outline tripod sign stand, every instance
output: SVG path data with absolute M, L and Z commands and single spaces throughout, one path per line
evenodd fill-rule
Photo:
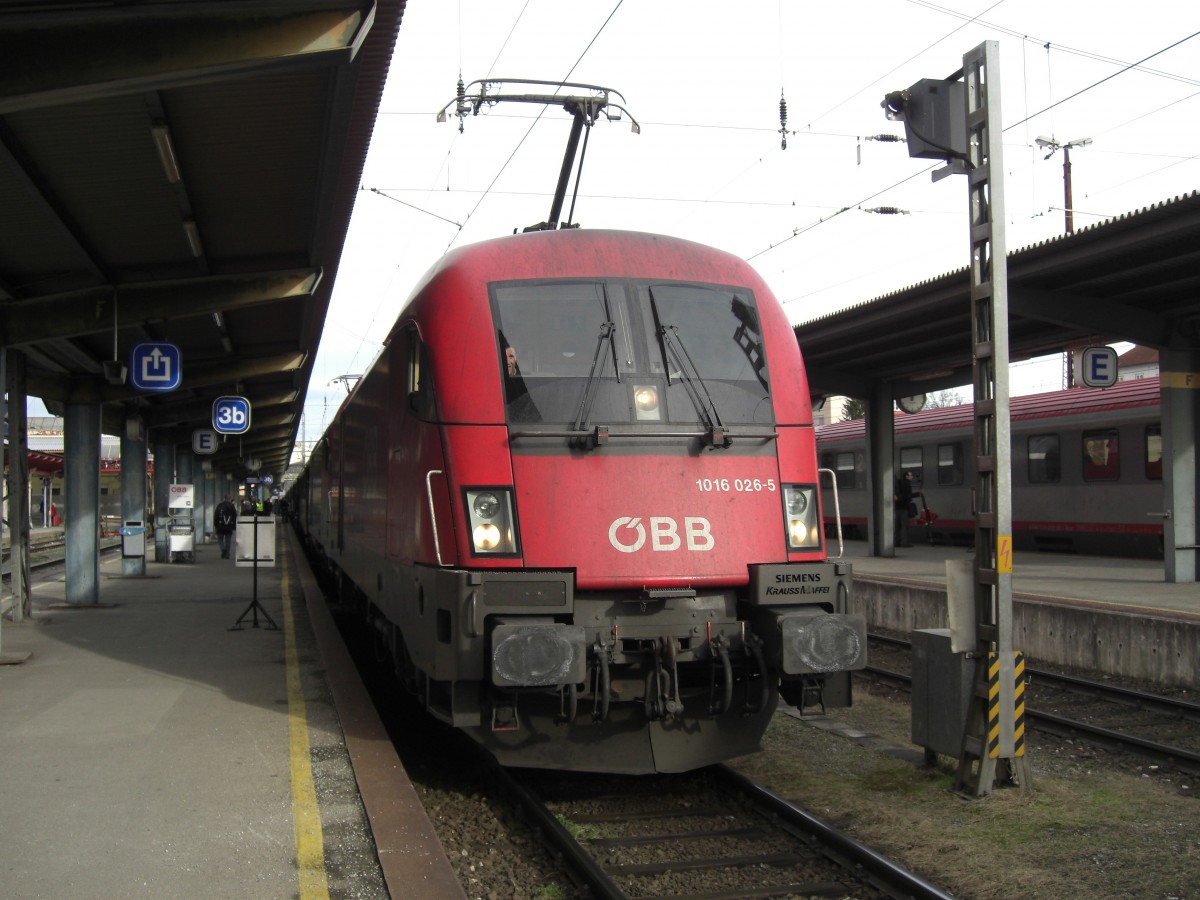
M 258 548 L 259 520 L 256 514 L 253 520 L 253 531 L 254 535 L 252 548 L 253 564 L 253 591 L 251 603 L 229 630 L 242 630 L 242 622 L 252 613 L 252 628 L 259 628 L 259 612 L 265 618 L 268 625 L 264 626 L 278 631 L 277 625 L 258 601 L 258 569 L 259 557 Z

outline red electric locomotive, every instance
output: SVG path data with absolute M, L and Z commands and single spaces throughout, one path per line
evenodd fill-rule
M 411 296 L 383 351 L 324 434 L 293 494 L 300 530 L 366 610 L 403 682 L 434 715 L 467 731 L 507 765 L 632 773 L 683 771 L 756 750 L 778 696 L 800 707 L 849 705 L 851 672 L 866 663 L 865 622 L 849 612 L 850 566 L 826 559 L 810 403 L 801 355 L 781 307 L 749 265 L 729 254 L 679 239 L 649 234 L 571 229 L 518 234 L 455 250 L 434 266 Z

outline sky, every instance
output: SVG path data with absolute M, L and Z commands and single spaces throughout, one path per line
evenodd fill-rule
M 837 4 L 779 0 L 408 0 L 306 401 L 301 439 L 314 443 L 344 398 L 346 378 L 367 370 L 421 275 L 449 250 L 546 220 L 572 120 L 562 108 L 503 103 L 460 122 L 437 123 L 436 112 L 454 100 L 457 81 L 507 78 L 599 84 L 620 93 L 628 115 L 592 127 L 573 219 L 583 226 L 659 232 L 706 243 L 750 260 L 782 303 L 792 323 L 807 322 L 966 266 L 969 249 L 966 179 L 959 175 L 932 182 L 933 161 L 909 158 L 904 144 L 871 140 L 875 135 L 903 135 L 903 124 L 887 120 L 880 105 L 885 93 L 958 72 L 964 55 L 988 39 L 998 42 L 1007 248 L 1011 252 L 1064 234 L 1064 153 L 1036 146 L 1038 136 L 1076 145 L 1070 152 L 1075 231 L 1200 188 L 1200 6 L 1192 0 L 1145 0 L 1133 3 L 1030 0 L 858 0 Z M 1012 394 L 1061 388 L 1061 360 L 1019 364 L 1012 374 Z M 786 149 L 781 147 L 780 97 L 787 103 Z

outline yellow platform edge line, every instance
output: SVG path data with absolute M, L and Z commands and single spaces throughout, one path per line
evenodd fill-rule
M 311 752 L 307 722 L 307 713 L 302 691 L 286 559 L 282 559 L 281 587 L 284 627 L 293 817 L 300 900 L 328 900 L 329 894 L 323 844 L 323 832 L 311 765 Z

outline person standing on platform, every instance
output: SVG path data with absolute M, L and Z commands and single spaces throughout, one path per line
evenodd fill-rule
M 917 513 L 915 504 L 913 500 L 916 494 L 923 495 L 923 489 L 918 489 L 914 494 L 913 472 L 907 469 L 896 481 L 896 489 L 894 495 L 895 547 L 911 547 L 908 534 L 908 525 L 909 519 L 915 517 Z
M 233 535 L 236 527 L 237 511 L 229 495 L 225 495 L 223 501 L 217 505 L 214 514 L 214 523 L 218 544 L 222 558 L 229 558 Z

